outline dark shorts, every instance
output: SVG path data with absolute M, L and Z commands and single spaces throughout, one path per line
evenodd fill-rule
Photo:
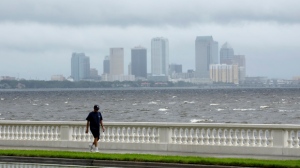
M 100 130 L 98 129 L 90 129 L 94 138 L 96 138 L 100 139 Z

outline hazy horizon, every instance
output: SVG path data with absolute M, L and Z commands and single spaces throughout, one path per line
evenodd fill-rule
M 140 45 L 147 48 L 148 72 L 150 74 L 151 54 L 151 39 L 155 37 L 166 37 L 169 41 L 169 63 L 182 64 L 184 71 L 195 68 L 195 40 L 197 36 L 213 36 L 213 39 L 219 43 L 219 50 L 226 41 L 231 45 L 234 50 L 235 55 L 245 55 L 247 76 L 265 76 L 271 78 L 281 78 L 290 79 L 294 76 L 300 76 L 300 67 L 298 63 L 300 59 L 300 10 L 299 12 L 300 1 L 290 0 L 269 0 L 261 1 L 255 0 L 249 1 L 230 0 L 218 1 L 188 0 L 184 1 L 158 0 L 147 1 L 141 0 L 119 1 L 115 0 L 105 1 L 92 0 L 88 1 L 78 0 L 48 0 L 44 1 L 32 0 L 1 0 L 0 5 L 0 76 L 10 76 L 28 79 L 50 80 L 51 75 L 61 74 L 67 77 L 71 75 L 71 56 L 73 52 L 83 52 L 90 57 L 91 68 L 95 68 L 102 74 L 104 57 L 109 54 L 109 48 L 120 47 L 124 48 L 124 71 L 126 75 L 131 56 L 130 49 Z

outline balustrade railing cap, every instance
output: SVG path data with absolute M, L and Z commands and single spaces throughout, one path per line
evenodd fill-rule
M 164 122 L 104 122 L 105 127 L 106 126 L 120 126 L 120 127 L 124 126 L 145 127 L 155 127 L 182 128 L 187 127 L 201 128 L 205 128 L 236 129 L 300 129 L 300 125 L 290 124 L 250 124 L 228 123 L 186 123 Z M 64 125 L 69 126 L 67 125 L 74 126 L 84 126 L 86 125 L 86 121 L 32 121 L 12 120 L 0 120 L 0 125 L 59 125 L 63 126 Z

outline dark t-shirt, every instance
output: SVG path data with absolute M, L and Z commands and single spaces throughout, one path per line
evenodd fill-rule
M 86 119 L 86 120 L 90 121 L 90 129 L 99 129 L 100 127 L 100 121 L 102 120 L 102 116 L 100 112 L 96 112 L 92 111 L 93 112 L 90 112 Z

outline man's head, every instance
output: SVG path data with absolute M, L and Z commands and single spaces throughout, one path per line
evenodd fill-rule
M 94 105 L 94 111 L 98 111 L 100 109 L 98 105 Z

